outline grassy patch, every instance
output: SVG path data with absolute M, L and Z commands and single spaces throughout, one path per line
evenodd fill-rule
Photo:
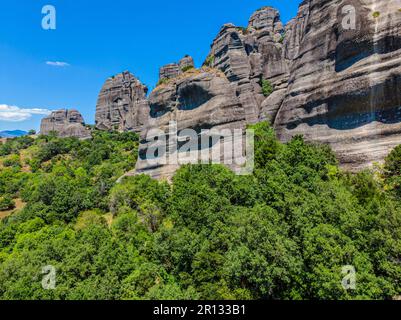
M 190 70 L 194 69 L 194 66 L 188 65 L 190 66 L 186 66 L 181 69 L 184 73 Z
M 163 78 L 159 80 L 156 86 L 158 86 L 166 84 L 169 82 L 169 79 L 165 78 Z

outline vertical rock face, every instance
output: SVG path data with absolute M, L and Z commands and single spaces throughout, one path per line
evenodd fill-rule
M 142 139 L 136 172 L 145 172 L 157 177 L 170 176 L 178 166 L 149 166 L 144 156 L 150 147 L 146 137 L 150 130 L 158 128 L 166 132 L 169 121 L 174 120 L 178 123 L 178 131 L 188 128 L 199 130 L 206 128 L 244 128 L 246 124 L 267 120 L 273 124 L 280 139 L 286 141 L 299 134 L 304 135 L 307 140 L 331 144 L 344 167 L 355 170 L 365 167 L 375 161 L 383 160 L 390 150 L 401 142 L 401 0 L 303 0 L 296 17 L 283 26 L 278 11 L 270 7 L 263 7 L 252 15 L 246 28 L 225 24 L 216 37 L 202 69 L 196 71 L 192 57 L 186 56 L 177 63 L 172 63 L 161 68 L 159 85 L 146 100 L 147 89 L 132 74 L 124 73 L 107 80 L 100 94 L 96 114 L 96 124 L 99 129 L 140 130 Z
M 246 122 L 245 109 L 233 88 L 223 73 L 217 70 L 209 68 L 203 68 L 199 70 L 192 69 L 171 80 L 167 83 L 157 87 L 149 96 L 150 110 L 150 118 L 147 126 L 142 132 L 138 163 L 137 161 L 136 173 L 146 173 L 155 178 L 162 178 L 171 177 L 178 168 L 178 164 L 150 164 L 147 154 L 152 141 L 146 139 L 152 136 L 151 132 L 157 128 L 168 134 L 170 121 L 175 121 L 177 125 L 177 133 L 190 128 L 201 134 L 201 130 L 214 128 L 223 129 L 240 128 L 245 126 Z
M 172 79 L 177 77 L 181 74 L 189 67 L 194 67 L 194 62 L 192 57 L 187 55 L 178 62 L 180 63 L 171 63 L 164 66 L 160 68 L 159 75 L 159 80 L 167 79 Z
M 181 70 L 185 70 L 185 68 L 195 67 L 194 66 L 194 61 L 192 57 L 187 55 L 179 61 L 179 65 Z
M 286 141 L 295 135 L 302 134 L 310 141 L 317 141 L 330 144 L 337 153 L 342 164 L 349 169 L 357 170 L 377 161 L 383 160 L 390 150 L 401 143 L 401 11 L 401 0 L 328 0 L 324 1 L 310 0 L 304 2 L 296 19 L 288 24 L 288 40 L 284 43 L 287 57 L 290 61 L 290 77 L 286 95 L 274 123 L 280 140 Z M 353 14 L 355 9 L 355 26 L 350 29 L 349 14 Z
M 288 63 L 284 57 L 283 45 L 282 43 L 284 31 L 278 11 L 270 7 L 264 7 L 253 14 L 247 28 L 240 28 L 230 24 L 224 25 L 217 37 L 213 42 L 208 61 L 211 66 L 219 69 L 224 72 L 229 80 L 233 85 L 246 110 L 248 123 L 256 122 L 261 118 L 273 118 L 282 100 L 287 83 L 288 75 Z M 266 80 L 270 82 L 275 89 L 280 92 L 275 97 L 275 107 L 270 103 L 265 102 L 266 98 L 262 93 L 261 83 Z
M 159 75 L 159 79 L 171 79 L 177 77 L 181 72 L 180 66 L 179 65 L 175 63 L 171 63 L 160 68 Z
M 41 124 L 40 133 L 44 135 L 48 135 L 52 132 L 56 132 L 59 137 L 67 137 L 88 138 L 91 136 L 89 130 L 85 126 L 84 120 L 81 114 L 76 110 L 60 110 L 52 112 L 47 118 L 42 119 Z
M 143 135 L 151 128 L 166 128 L 169 120 L 177 120 L 179 128 L 211 128 L 229 124 L 231 128 L 243 128 L 245 124 L 267 119 L 273 124 L 280 139 L 287 142 L 294 135 L 302 134 L 309 141 L 329 143 L 337 153 L 341 163 L 347 168 L 355 170 L 365 167 L 375 161 L 383 160 L 390 150 L 401 142 L 401 0 L 306 0 L 301 3 L 297 16 L 283 27 L 278 11 L 268 6 L 254 12 L 246 29 L 229 24 L 224 25 L 213 42 L 210 53 L 204 65 L 220 71 L 225 77 L 216 79 L 216 71 L 182 75 L 182 63 L 170 65 L 161 69 L 161 78 L 170 79 L 167 83 L 157 88 L 150 96 L 150 113 L 149 126 L 143 131 Z M 171 175 L 177 167 L 162 166 L 150 169 L 141 158 L 138 163 L 138 172 L 148 172 L 155 176 Z M 274 91 L 270 95 L 261 86 L 268 83 Z M 145 138 L 141 147 L 142 157 L 148 147 Z
M 142 83 L 129 72 L 124 72 L 108 79 L 107 79 L 100 92 L 96 108 L 96 114 L 95 119 L 97 128 L 103 130 L 135 131 L 139 132 L 147 121 L 148 111 L 148 104 L 146 99 L 146 95 L 148 90 Z

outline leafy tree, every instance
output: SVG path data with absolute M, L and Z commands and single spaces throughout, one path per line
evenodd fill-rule
M 10 210 L 14 208 L 15 208 L 15 203 L 10 195 L 5 195 L 1 197 L 0 198 L 0 211 Z

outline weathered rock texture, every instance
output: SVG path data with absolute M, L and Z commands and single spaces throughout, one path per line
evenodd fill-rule
M 179 61 L 179 65 L 181 70 L 185 69 L 186 68 L 194 67 L 194 61 L 192 57 L 188 55 L 187 55 Z
M 382 161 L 390 150 L 401 143 L 401 11 L 401 0 L 336 0 L 324 1 L 310 0 L 304 2 L 297 17 L 287 25 L 288 38 L 284 42 L 286 58 L 290 60 L 290 77 L 283 102 L 274 121 L 274 125 L 281 140 L 286 141 L 296 134 L 303 134 L 308 141 L 316 141 L 330 144 L 338 155 L 341 163 L 347 168 L 355 170 L 365 167 L 375 161 Z M 345 15 L 342 10 L 347 4 L 356 9 L 356 29 L 344 31 L 343 22 Z
M 42 119 L 41 124 L 40 133 L 46 135 L 52 132 L 56 132 L 59 137 L 67 137 L 88 138 L 91 136 L 90 131 L 85 127 L 85 123 L 83 118 L 81 114 L 76 110 L 59 110 L 51 113 L 49 116 Z
M 342 165 L 352 170 L 358 170 L 384 158 L 392 148 L 401 143 L 401 0 L 303 0 L 296 17 L 283 26 L 278 11 L 270 7 L 264 7 L 253 14 L 246 29 L 230 24 L 224 25 L 213 42 L 210 53 L 201 70 L 187 68 L 194 65 L 192 57 L 186 56 L 178 63 L 170 64 L 161 68 L 159 84 L 146 101 L 146 89 L 132 74 L 124 73 L 107 80 L 100 94 L 96 115 L 96 126 L 101 129 L 140 130 L 142 138 L 137 173 L 147 172 L 155 177 L 171 176 L 178 166 L 149 165 L 144 158 L 150 144 L 146 137 L 150 130 L 158 128 L 167 131 L 169 121 L 174 120 L 178 122 L 178 131 L 187 128 L 193 128 L 197 130 L 216 128 L 244 128 L 246 124 L 267 120 L 273 124 L 280 139 L 285 142 L 295 135 L 304 135 L 307 140 L 330 144 L 337 153 Z M 274 91 L 269 95 L 261 88 L 268 83 Z M 355 9 L 355 28 L 348 28 L 353 19 L 348 20 Z
M 182 64 L 171 64 L 161 69 L 160 78 L 171 79 L 157 89 L 149 96 L 150 118 L 142 133 L 143 138 L 151 128 L 160 128 L 166 131 L 169 120 L 178 121 L 178 131 L 184 128 L 212 128 L 222 126 L 242 128 L 247 124 L 267 119 L 273 124 L 280 139 L 286 141 L 299 134 L 304 135 L 306 140 L 330 144 L 337 153 L 342 165 L 352 170 L 358 170 L 384 158 L 392 148 L 401 143 L 401 0 L 305 0 L 300 5 L 298 15 L 283 27 L 278 11 L 268 6 L 254 12 L 246 29 L 229 24 L 224 25 L 212 44 L 210 53 L 204 64 L 213 69 L 182 74 Z M 145 172 L 157 177 L 172 175 L 177 166 L 149 167 L 144 159 L 148 141 L 143 139 L 137 172 Z M 264 96 L 262 86 L 264 82 L 270 83 L 274 90 L 272 94 Z M 355 28 L 349 30 L 349 16 L 355 8 Z
M 147 119 L 149 111 L 146 96 L 148 89 L 136 78 L 130 72 L 124 72 L 108 79 L 107 79 L 100 92 L 96 108 L 96 114 L 95 119 L 97 128 L 103 130 L 135 131 L 140 132 L 143 125 L 147 123 Z
M 204 67 L 200 70 L 190 70 L 164 84 L 157 87 L 149 96 L 150 110 L 150 116 L 148 124 L 141 133 L 141 142 L 139 153 L 139 158 L 137 164 L 136 173 L 146 173 L 156 178 L 160 178 L 171 177 L 179 166 L 175 164 L 163 165 L 158 164 L 152 165 L 149 164 L 147 154 L 150 142 L 147 138 L 152 137 L 151 130 L 160 129 L 165 133 L 169 133 L 169 125 L 170 121 L 174 121 L 178 124 L 176 129 L 178 133 L 185 129 L 191 128 L 200 134 L 202 129 L 228 129 L 245 127 L 246 121 L 246 115 L 245 108 L 236 94 L 235 88 L 231 86 L 225 75 L 218 70 Z
M 159 80 L 166 79 L 171 79 L 177 77 L 181 72 L 180 66 L 176 63 L 171 63 L 160 68 L 159 75 Z
M 283 47 L 283 36 L 285 31 L 280 19 L 278 11 L 270 7 L 264 7 L 253 14 L 250 20 L 247 28 L 240 28 L 230 24 L 225 24 L 212 44 L 211 51 L 207 60 L 211 66 L 219 69 L 224 72 L 228 79 L 234 86 L 238 96 L 246 109 L 247 121 L 251 123 L 259 121 L 261 113 L 266 113 L 267 118 L 272 119 L 281 101 L 281 97 L 275 100 L 275 107 L 272 107 L 272 103 L 265 102 L 266 98 L 262 93 L 261 84 L 263 80 L 269 81 L 277 91 L 285 89 L 287 85 L 288 76 L 288 66 L 287 62 L 284 58 Z
M 177 77 L 183 73 L 188 67 L 194 67 L 194 62 L 192 57 L 187 55 L 183 58 L 177 63 L 171 63 L 164 66 L 160 68 L 159 73 L 159 81 L 162 80 L 167 79 L 172 79 Z

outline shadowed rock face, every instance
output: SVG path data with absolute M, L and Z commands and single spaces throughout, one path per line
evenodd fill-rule
M 285 44 L 288 51 L 287 55 L 291 58 L 289 83 L 284 99 L 274 123 L 279 138 L 285 142 L 298 133 L 304 135 L 307 140 L 329 143 L 337 153 L 343 166 L 352 170 L 358 170 L 374 162 L 383 160 L 390 150 L 401 143 L 401 11 L 401 0 L 363 0 L 323 1 L 311 0 L 304 3 L 297 18 L 289 24 L 290 41 Z M 348 4 L 356 8 L 356 28 L 352 30 L 344 30 L 343 25 L 344 14 L 341 9 Z
M 44 135 L 48 135 L 52 132 L 56 132 L 59 137 L 68 137 L 87 138 L 91 138 L 90 132 L 85 126 L 84 120 L 81 114 L 76 110 L 60 110 L 52 112 L 47 118 L 42 119 L 41 124 L 40 133 Z
M 95 119 L 97 128 L 103 130 L 135 131 L 140 132 L 143 125 L 147 122 L 148 110 L 148 105 L 146 99 L 147 87 L 141 84 L 140 81 L 128 72 L 124 72 L 108 79 L 103 86 L 100 92 L 96 108 L 96 114 Z

